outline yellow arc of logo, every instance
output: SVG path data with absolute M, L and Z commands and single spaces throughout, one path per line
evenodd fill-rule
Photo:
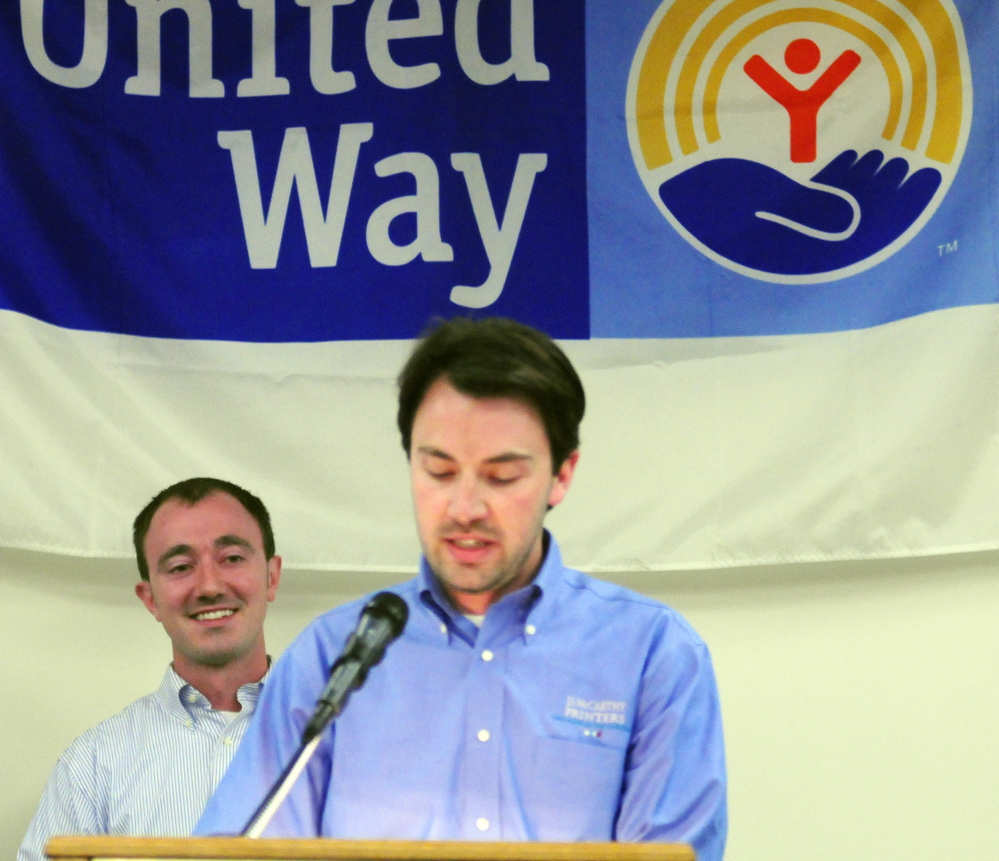
M 666 133 L 665 108 L 667 81 L 685 39 L 711 5 L 711 0 L 678 0 L 665 11 L 649 41 L 639 72 L 636 91 L 636 132 L 646 166 L 651 170 L 668 164 L 674 159 Z M 936 104 L 926 155 L 939 162 L 950 163 L 958 147 L 962 125 L 963 89 L 957 34 L 941 0 L 897 0 L 917 20 L 929 38 L 935 63 Z M 742 47 L 758 34 L 780 24 L 802 21 L 824 22 L 852 34 L 869 46 L 882 63 L 889 83 L 890 105 L 882 135 L 889 140 L 895 136 L 902 109 L 903 78 L 893 55 L 882 39 L 849 16 L 801 5 L 775 13 L 749 25 L 724 48 L 709 73 L 704 104 L 705 135 L 709 142 L 720 139 L 716 113 L 718 93 L 726 69 Z M 771 0 L 738 0 L 723 7 L 701 30 L 681 67 L 673 113 L 681 151 L 688 155 L 698 149 L 694 123 L 694 89 L 700 68 L 713 44 L 743 16 L 764 5 Z M 897 40 L 910 69 L 912 92 L 911 108 L 900 145 L 915 151 L 925 122 L 928 98 L 928 65 L 915 34 L 901 16 L 879 0 L 838 0 L 844 6 L 865 14 L 883 26 Z

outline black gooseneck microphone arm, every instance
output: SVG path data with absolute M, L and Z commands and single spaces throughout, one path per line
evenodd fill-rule
M 374 596 L 362 610 L 357 627 L 331 669 L 328 683 L 317 703 L 314 713 L 304 730 L 299 748 L 246 825 L 241 836 L 259 838 L 307 765 L 320 741 L 324 730 L 343 710 L 352 693 L 363 685 L 369 670 L 381 660 L 388 645 L 400 635 L 408 619 L 408 609 L 403 599 L 391 592 L 381 592 Z

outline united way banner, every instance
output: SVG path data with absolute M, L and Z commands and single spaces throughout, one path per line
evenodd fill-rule
M 344 570 L 410 571 L 416 554 L 404 460 L 393 430 L 393 379 L 412 340 L 434 316 L 501 314 L 522 320 L 564 340 L 590 392 L 581 470 L 569 499 L 551 518 L 574 564 L 605 571 L 946 552 L 999 546 L 989 514 L 999 502 L 997 342 L 997 20 L 989 0 L 589 0 L 10 0 L 0 3 L 0 229 L 0 482 L 0 543 L 94 556 L 127 554 L 130 517 L 157 488 L 192 474 L 219 474 L 250 486 L 270 503 L 290 563 Z

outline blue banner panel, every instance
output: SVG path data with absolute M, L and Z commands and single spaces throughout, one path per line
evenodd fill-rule
M 590 251 L 592 333 L 594 337 L 690 337 L 806 333 L 863 328 L 939 309 L 999 301 L 996 217 L 997 68 L 997 5 L 991 0 L 829 0 L 820 4 L 798 0 L 634 0 L 628 3 L 590 2 L 587 7 Z
M 273 342 L 411 338 L 435 315 L 489 313 L 519 318 L 562 338 L 587 338 L 590 330 L 586 193 L 584 3 L 480 0 L 340 0 L 336 2 L 160 0 L 26 0 L 0 3 L 0 49 L 5 77 L 0 94 L 1 306 L 64 327 L 148 336 Z

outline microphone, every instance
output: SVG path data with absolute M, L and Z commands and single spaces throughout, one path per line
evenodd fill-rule
M 314 712 L 303 733 L 302 744 L 306 745 L 322 732 L 330 722 L 342 712 L 351 694 L 363 685 L 369 669 L 380 662 L 388 645 L 402 633 L 408 618 L 408 608 L 404 600 L 394 593 L 384 591 L 375 595 L 362 610 L 355 630 L 347 641 L 342 652 L 331 668 L 328 684 L 319 699 Z

